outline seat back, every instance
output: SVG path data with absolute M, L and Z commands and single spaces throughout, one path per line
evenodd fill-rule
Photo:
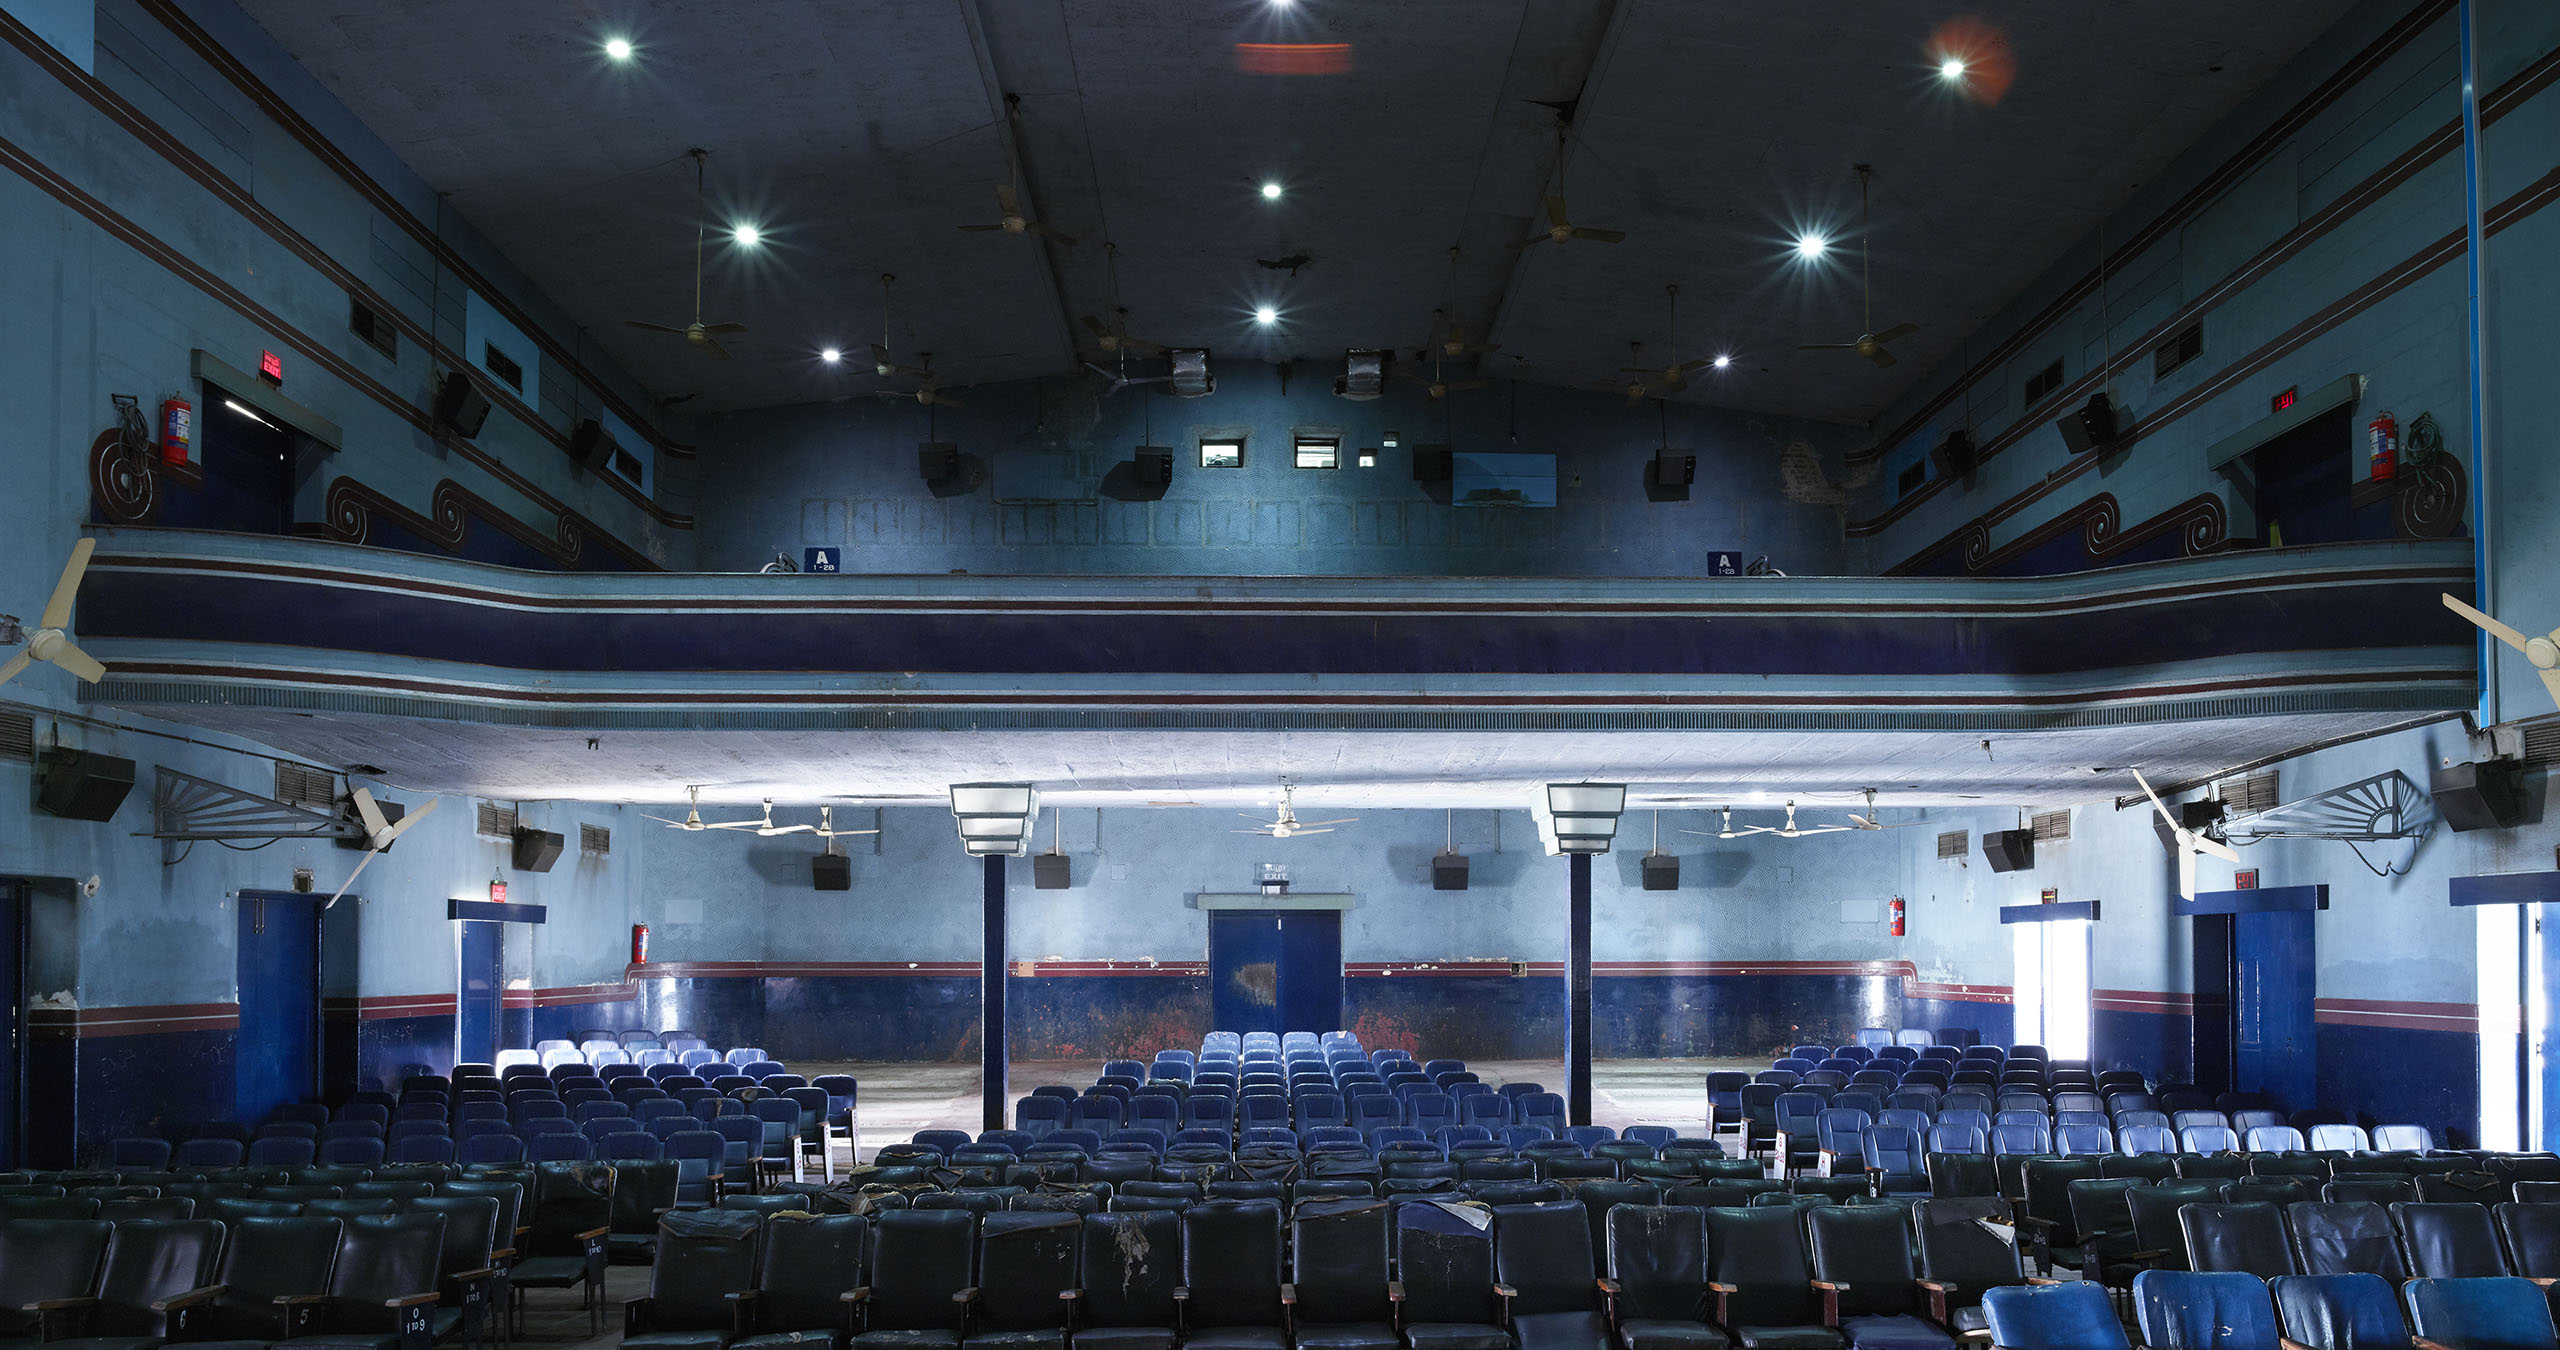
M 1372 1199 L 1310 1199 L 1302 1193 L 1291 1215 L 1293 1261 L 1292 1276 L 1297 1298 L 1295 1317 L 1303 1324 L 1385 1323 L 1392 1320 L 1392 1306 L 1387 1298 L 1389 1205 Z
M 886 1330 L 960 1330 L 965 1307 L 954 1297 L 972 1284 L 974 1215 L 968 1209 L 913 1209 L 876 1215 L 872 1265 L 871 1328 Z
M 1492 1288 L 1494 1281 L 1493 1245 L 1489 1225 L 1481 1227 L 1438 1203 L 1406 1203 L 1394 1209 L 1396 1255 L 1406 1292 L 1402 1315 L 1407 1323 L 1494 1324 L 1498 1315 Z M 1480 1207 L 1473 1212 L 1478 1219 L 1489 1218 Z
M 2410 1333 L 2391 1282 L 2376 1273 L 2353 1272 L 2279 1277 L 2269 1284 L 2286 1337 L 2312 1350 L 2411 1350 Z
M 2416 1335 L 2441 1345 L 2521 1350 L 2525 1347 L 2552 1347 L 2556 1340 L 2550 1306 L 2541 1287 L 2524 1278 L 2414 1278 L 2402 1291 Z
M 1837 1298 L 1840 1316 L 1885 1316 L 1927 1312 L 1926 1303 L 1917 1300 L 1911 1217 L 1897 1205 L 1819 1206 L 1804 1213 L 1815 1279 L 1846 1285 Z
M 2266 1284 L 2249 1275 L 2235 1272 L 2209 1273 L 2151 1270 L 2138 1273 L 2133 1282 L 2134 1301 L 2143 1343 L 2154 1347 L 2194 1347 L 2198 1350 L 2273 1350 L 2279 1335 Z
M 386 1332 L 399 1330 L 399 1310 L 387 1307 L 385 1301 L 438 1292 L 445 1218 L 436 1214 L 355 1216 L 344 1220 L 323 1314 L 330 1331 Z
M 2510 1275 L 2491 1211 L 2485 1206 L 2462 1202 L 2394 1204 L 2389 1209 L 2401 1237 L 2412 1274 L 2424 1279 L 2456 1279 L 2498 1277 Z
M 2304 1274 L 2318 1276 L 2366 1272 L 2398 1282 L 2408 1276 L 2389 1212 L 2382 1204 L 2367 1202 L 2297 1202 L 2287 1208 L 2299 1266 Z
M 1268 1200 L 1202 1202 L 1183 1211 L 1182 1253 L 1185 1284 L 1191 1290 L 1191 1326 L 1282 1326 L 1285 1312 L 1280 1296 L 1282 1243 L 1279 1206 Z
M 1607 1208 L 1602 1215 L 1607 1266 L 1611 1278 L 1619 1284 L 1618 1305 L 1622 1319 L 1691 1320 L 1698 1316 L 1707 1296 L 1707 1235 L 1704 1212 L 1694 1207 L 1671 1207 L 1629 1202 Z
M 1509 1306 L 1514 1315 L 1597 1311 L 1594 1261 L 1587 1215 L 1578 1200 L 1498 1205 L 1494 1210 L 1495 1278 L 1516 1291 Z
M 656 1258 L 651 1269 L 645 1330 L 657 1332 L 724 1331 L 733 1326 L 735 1315 L 729 1295 L 754 1288 L 762 1243 L 761 1217 L 754 1213 L 717 1209 L 669 1211 L 658 1219 Z
M 1063 1212 L 1009 1212 L 987 1215 L 980 1223 L 979 1254 L 980 1311 L 976 1322 L 979 1330 L 1000 1333 L 1052 1330 L 1064 1327 L 1073 1305 L 1067 1296 L 1075 1289 L 1079 1222 L 1075 1214 Z
M 1711 1279 L 1734 1288 L 1727 1297 L 1728 1327 L 1797 1326 L 1820 1322 L 1819 1310 L 1810 1287 L 1811 1267 L 1793 1206 L 1707 1209 Z
M 1993 1342 L 2007 1350 L 2125 1350 L 2129 1343 L 2104 1290 L 2096 1284 L 2086 1281 L 2052 1285 L 2000 1287 L 1986 1291 L 1982 1302 Z
M 2300 1272 L 2296 1269 L 2280 1209 L 2268 1203 L 2208 1203 L 2183 1206 L 2178 1214 L 2193 1269 L 2202 1272 L 2240 1272 L 2266 1279 Z

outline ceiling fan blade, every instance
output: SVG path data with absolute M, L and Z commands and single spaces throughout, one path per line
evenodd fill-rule
M 2199 834 L 2196 840 L 2196 849 L 2235 864 L 2241 860 L 2236 849 L 2227 843 Z
M 1625 232 L 1618 230 L 1593 227 L 1574 227 L 1571 233 L 1573 238 L 1599 242 L 1615 243 L 1623 241 L 1626 237 Z
M 2441 596 L 2444 605 L 2509 646 L 2521 652 L 2527 651 L 2527 638 L 2519 631 L 2447 594 Z
M 1827 826 L 1823 827 L 1801 827 L 1795 833 L 1799 835 L 1811 835 L 1832 832 L 1844 832 L 1851 831 L 1854 827 L 1844 826 Z
M 1680 828 L 1678 832 L 1684 834 L 1695 835 L 1703 837 L 1719 837 L 1718 832 Z
M 679 829 L 686 827 L 684 821 L 644 814 L 644 819 L 666 824 Z
M 2194 898 L 2196 883 L 2196 852 L 2180 849 L 2177 853 L 2179 865 L 2179 886 L 2181 898 L 2190 900 Z
M 987 232 L 1000 231 L 1005 227 L 1000 224 L 966 224 L 955 227 L 963 232 Z
M 387 830 L 379 832 L 374 836 L 376 849 L 387 848 L 407 831 L 432 814 L 441 802 L 441 798 L 434 798 L 429 800 L 418 810 L 405 814 L 401 820 L 391 823 Z
M 686 327 L 671 326 L 635 320 L 625 320 L 626 326 L 641 330 L 673 334 L 681 336 L 688 335 L 689 331 Z
M 756 832 L 762 837 L 774 837 L 799 833 L 816 833 L 816 826 L 801 824 L 799 825 L 763 827 Z
M 761 820 L 714 822 L 703 823 L 700 828 L 708 830 L 750 830 L 763 828 L 765 823 Z
M 1550 235 L 1541 233 L 1511 244 L 1510 247 L 1515 250 L 1523 249 L 1541 243 L 1549 241 Z
M 922 401 L 936 406 L 955 408 L 965 407 L 966 403 L 951 396 L 932 391 L 923 391 L 921 397 Z
M 85 574 L 96 545 L 95 539 L 84 537 L 76 541 L 63 570 L 36 626 L 40 628 L 68 628 L 77 590 Z
M 351 792 L 351 800 L 361 825 L 368 839 L 381 835 L 389 829 L 390 823 L 368 790 L 360 787 Z
M 1077 246 L 1077 239 L 1044 223 L 1035 221 L 1029 223 L 1028 227 L 1032 232 L 1048 238 L 1070 248 Z
M 27 668 L 32 662 L 32 658 L 26 653 L 22 651 L 0 666 L 0 685 L 4 685 L 9 680 Z
M 1335 832 L 1329 828 L 1315 828 L 1293 827 L 1292 836 L 1300 835 Z
M 2173 817 L 2139 769 L 2133 769 L 2134 775 L 2155 808 L 2160 817 L 2174 829 L 2183 828 L 2180 821 Z
M 1679 375 L 1684 375 L 1711 366 L 1715 358 L 1710 357 L 1696 359 L 1682 363 L 1671 369 Z
M 1476 379 L 1449 382 L 1444 387 L 1445 392 L 1455 392 L 1473 390 L 1488 387 L 1488 381 Z
M 1096 317 L 1091 315 L 1080 316 L 1080 320 L 1087 329 L 1099 337 L 1107 339 L 1112 339 L 1116 337 L 1113 331 Z
M 364 869 L 379 854 L 379 849 L 368 849 L 342 885 L 323 906 L 324 910 L 333 907 L 336 902 L 346 894 Z
M 723 346 L 714 339 L 706 335 L 692 340 L 694 345 L 715 360 L 730 360 L 730 355 Z
M 859 830 L 836 830 L 828 832 L 819 832 L 826 834 L 829 838 L 875 835 L 882 832 L 878 829 L 861 829 Z
M 1270 830 L 1231 830 L 1230 832 L 1234 833 L 1252 835 L 1267 837 L 1272 837 Z
M 1339 818 L 1335 819 L 1304 822 L 1300 822 L 1298 829 L 1318 826 L 1331 826 L 1351 823 L 1355 823 L 1360 818 Z
M 1881 343 L 1894 341 L 1911 335 L 1919 331 L 1917 324 L 1903 323 L 1878 333 L 1872 334 L 1874 340 Z
M 104 666 L 68 640 L 63 640 L 56 643 L 48 659 L 54 664 L 86 682 L 94 684 L 102 680 L 106 671 Z
M 1547 218 L 1552 226 L 1567 228 L 1570 224 L 1565 200 L 1560 196 L 1549 196 L 1544 199 Z
M 1897 360 L 1890 352 L 1879 346 L 1869 352 L 1863 352 L 1878 368 L 1888 368 L 1897 364 Z
M 721 323 L 704 326 L 702 331 L 708 334 L 717 335 L 742 334 L 748 331 L 746 325 L 738 323 Z
M 1003 214 L 1008 218 L 1017 217 L 1022 214 L 1015 191 L 1010 184 L 999 183 L 994 187 Z
M 2554 700 L 2556 705 L 2560 705 L 2560 670 L 2545 669 L 2537 671 Z M 7 677 L 5 673 L 0 673 L 0 682 L 5 682 Z
M 1797 350 L 1808 351 L 1839 350 L 1858 350 L 1858 344 L 1822 344 L 1800 345 Z

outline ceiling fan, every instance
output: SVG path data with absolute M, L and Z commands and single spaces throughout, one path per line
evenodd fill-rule
M 1859 828 L 1854 826 L 1834 826 L 1798 827 L 1795 821 L 1796 802 L 1790 801 L 1785 804 L 1786 822 L 1782 828 L 1764 830 L 1778 837 L 1790 839 L 1802 838 L 1829 832 L 1846 832 Z
M 1863 164 L 1857 167 L 1861 190 L 1861 222 L 1860 249 L 1863 331 L 1855 341 L 1843 344 L 1801 345 L 1800 350 L 1835 350 L 1852 351 L 1868 359 L 1880 368 L 1895 366 L 1897 360 L 1884 345 L 1918 331 L 1918 325 L 1905 323 L 1880 332 L 1875 329 L 1872 318 L 1871 259 L 1871 235 L 1868 225 L 1868 189 L 1871 167 Z
M 880 829 L 858 829 L 838 830 L 832 826 L 832 805 L 821 805 L 821 824 L 809 831 L 818 837 L 829 839 L 844 837 L 880 834 Z
M 700 786 L 688 786 L 687 791 L 690 805 L 686 816 L 682 821 L 644 814 L 644 818 L 666 824 L 673 828 L 693 832 L 709 830 L 745 829 L 755 828 L 760 824 L 769 822 L 769 802 L 766 822 L 748 821 L 706 823 L 701 819 L 699 809 Z
M 1432 364 L 1432 376 L 1427 379 L 1403 367 L 1398 367 L 1393 371 L 1399 377 L 1423 386 L 1428 401 L 1438 401 L 1452 393 L 1487 387 L 1488 381 L 1481 379 L 1467 379 L 1451 380 L 1444 378 L 1440 355 L 1435 351 L 1416 355 L 1429 354 Z
M 1720 838 L 1728 840 L 1760 833 L 1777 833 L 1771 826 L 1747 826 L 1737 831 L 1731 821 L 1731 806 L 1720 807 L 1721 827 L 1718 831 L 1691 830 L 1683 829 L 1682 833 Z
M 1074 247 L 1078 240 L 1026 215 L 1019 203 L 1018 190 L 1021 178 L 1021 168 L 1016 137 L 1010 134 L 1005 141 L 1014 180 L 994 185 L 1001 213 L 995 223 L 962 225 L 958 229 L 971 232 L 1000 231 L 1014 235 L 1036 234 L 1053 240 L 1067 247 Z M 1020 95 L 1008 93 L 1004 97 L 1007 119 L 1018 135 L 1021 112 Z
M 921 367 L 909 367 L 889 362 L 892 374 L 913 378 L 919 381 L 918 387 L 911 391 L 883 389 L 874 391 L 876 396 L 895 401 L 912 400 L 921 404 L 956 408 L 965 406 L 964 402 L 939 391 L 939 375 L 931 369 L 932 352 L 920 353 Z M 875 358 L 885 361 L 888 356 L 884 349 L 875 348 Z
M 1546 230 L 1515 243 L 1512 248 L 1523 249 L 1541 242 L 1553 242 L 1560 246 L 1574 239 L 1605 243 L 1622 242 L 1626 237 L 1624 231 L 1575 225 L 1571 222 L 1562 187 L 1562 175 L 1564 170 L 1567 121 L 1560 114 L 1556 121 L 1557 152 L 1552 191 L 1544 197 L 1544 203 L 1549 225 Z
M 1095 352 L 1104 356 L 1124 356 L 1131 350 L 1147 353 L 1162 353 L 1166 345 L 1130 335 L 1127 331 L 1127 308 L 1114 305 L 1115 323 L 1107 325 L 1093 315 L 1081 316 L 1081 322 L 1095 337 Z
M 807 825 L 777 826 L 773 820 L 774 799 L 766 798 L 762 800 L 762 820 L 754 822 L 735 822 L 708 827 L 723 829 L 751 829 L 760 837 L 775 837 L 799 833 L 814 833 L 818 827 Z
M 708 151 L 698 148 L 689 151 L 697 165 L 696 241 L 694 318 L 690 324 L 680 328 L 636 320 L 626 320 L 627 326 L 647 331 L 675 334 L 683 337 L 694 347 L 715 359 L 729 360 L 729 354 L 718 341 L 719 337 L 746 333 L 746 326 L 737 323 L 705 324 L 702 319 L 703 253 L 706 224 L 703 215 L 703 183 Z
M 1864 816 L 1852 811 L 1850 818 L 1855 830 L 1879 830 L 1903 828 L 1920 822 L 1904 822 L 1893 824 L 1882 823 L 1875 803 L 1876 791 L 1872 788 L 1864 790 L 1867 810 Z
M 2133 769 L 2134 775 L 2162 819 L 2168 824 L 2176 842 L 2175 847 L 2179 862 L 2179 885 L 2181 897 L 2192 900 L 2195 891 L 2196 861 L 2199 854 L 2209 854 L 2236 864 L 2240 857 L 2231 845 L 2197 830 L 2186 828 L 2177 817 L 2170 813 L 2138 769 Z
M 1257 821 L 1257 828 L 1232 832 L 1282 839 L 1308 834 L 1332 832 L 1331 827 L 1354 822 L 1358 818 L 1344 818 L 1315 821 L 1301 821 L 1296 818 L 1291 798 L 1293 786 L 1284 782 L 1281 787 L 1282 799 L 1275 820 L 1265 821 L 1249 813 L 1240 813 L 1244 818 Z
M 2519 631 L 2460 601 L 2448 594 L 2441 597 L 2445 605 L 2505 644 L 2525 655 L 2534 667 L 2556 703 L 2560 703 L 2560 629 L 2547 636 L 2526 637 Z M 0 672 L 0 680 L 5 680 L 6 674 Z
M 78 538 L 33 631 L 24 635 L 25 649 L 0 666 L 0 684 L 4 684 L 36 661 L 50 662 L 88 683 L 98 683 L 106 672 L 104 666 L 71 642 L 67 630 L 77 592 L 95 548 L 94 538 Z M 22 630 L 15 616 L 0 616 L 0 641 L 16 640 Z
M 1665 289 L 1669 307 L 1672 362 L 1658 370 L 1640 366 L 1621 367 L 1621 372 L 1645 377 L 1636 387 L 1648 392 L 1684 392 L 1688 387 L 1686 376 L 1693 372 L 1713 365 L 1713 357 L 1703 357 L 1683 363 L 1677 359 L 1678 339 L 1676 302 L 1678 289 L 1677 284 L 1666 284 Z
M 387 849 L 402 835 L 432 813 L 440 803 L 441 798 L 431 799 L 417 810 L 405 813 L 397 822 L 387 819 L 367 789 L 358 788 L 350 795 L 359 821 L 365 832 L 365 855 L 351 871 L 347 880 L 322 908 L 329 908 L 344 896 L 370 861 Z
M 1640 374 L 1621 381 L 1612 381 L 1606 388 L 1625 393 L 1629 408 L 1640 404 L 1650 391 L 1647 380 Z M 1642 341 L 1630 341 L 1630 360 L 1639 363 L 1644 361 Z M 1627 370 L 1650 369 L 1639 365 L 1623 368 Z

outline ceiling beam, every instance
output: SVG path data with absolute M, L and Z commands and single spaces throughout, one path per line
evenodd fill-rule
M 1040 198 L 1033 169 L 1010 115 L 1014 106 L 1001 79 L 981 0 L 958 0 L 978 73 L 1015 188 L 1020 207 L 1027 218 L 1044 221 L 1050 218 L 1038 205 Z M 1049 330 L 1061 347 L 1046 355 L 1058 369 L 1071 369 L 1075 362 L 1076 342 L 1062 276 L 1052 250 L 1064 246 L 1034 235 L 1030 241 L 1037 249 Z

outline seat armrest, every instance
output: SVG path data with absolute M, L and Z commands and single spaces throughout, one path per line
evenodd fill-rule
M 1514 1286 L 1496 1281 L 1492 1286 L 1492 1291 L 1499 1297 L 1506 1299 L 1513 1299 L 1518 1297 L 1518 1290 Z
M 871 1289 L 867 1286 L 863 1286 L 841 1293 L 839 1297 L 840 1302 L 851 1304 L 865 1302 L 871 1298 Z
M 149 1304 L 150 1311 L 163 1314 L 204 1303 L 224 1293 L 228 1286 L 218 1284 L 195 1288 Z
M 64 1311 L 96 1306 L 98 1302 L 96 1298 L 84 1296 L 67 1298 L 42 1300 L 20 1306 L 22 1312 L 42 1313 Z
M 2044 1286 L 2059 1285 L 2067 1282 L 2048 1277 L 2040 1276 L 2031 1276 L 2027 1278 L 2026 1283 L 2033 1286 Z
M 387 1299 L 381 1305 L 387 1308 L 397 1309 L 435 1304 L 442 1298 L 440 1293 L 430 1291 Z
M 1914 1281 L 1916 1287 L 1927 1294 L 1929 1308 L 1929 1319 L 1943 1328 L 1950 1328 L 1950 1296 L 1957 1292 L 1957 1287 L 1950 1283 L 1922 1278 Z
M 1622 1293 L 1622 1286 L 1615 1279 L 1608 1277 L 1598 1277 L 1596 1281 L 1596 1287 L 1603 1293 L 1612 1297 L 1616 1297 Z
M 599 1227 L 581 1232 L 575 1235 L 581 1242 L 590 1242 L 603 1239 L 609 1235 L 611 1230 L 609 1225 Z
M 1403 1282 L 1399 1280 L 1390 1280 L 1387 1285 L 1388 1298 L 1392 1304 L 1401 1304 L 1406 1299 L 1406 1291 Z
M 1297 1300 L 1295 1283 L 1284 1282 L 1279 1287 L 1280 1302 L 1285 1306 L 1294 1305 Z
M 1828 1281 L 1816 1279 L 1809 1282 L 1811 1287 L 1821 1295 L 1822 1324 L 1827 1327 L 1838 1328 L 1840 1319 L 1840 1295 L 1848 1291 L 1850 1286 L 1846 1282 Z
M 2289 1337 L 2279 1336 L 2279 1342 L 2280 1350 L 2311 1350 L 2311 1347 Z
M 979 1287 L 971 1286 L 955 1292 L 950 1301 L 959 1304 L 966 1305 L 974 1303 L 980 1296 L 981 1291 Z

